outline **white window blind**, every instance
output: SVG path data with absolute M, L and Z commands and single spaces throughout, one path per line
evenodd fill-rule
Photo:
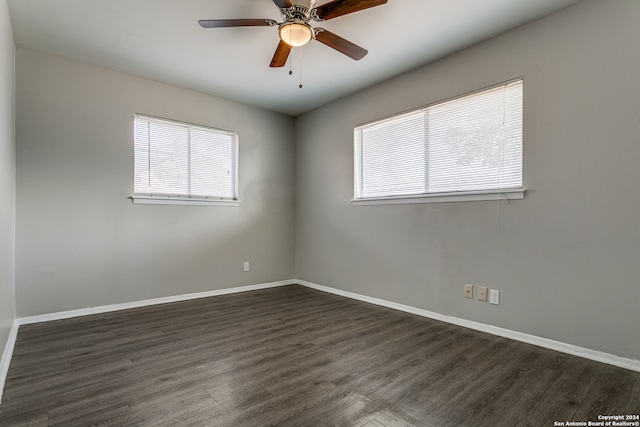
M 405 196 L 454 194 L 522 189 L 522 80 L 441 103 L 358 127 L 354 131 L 355 163 L 355 199 L 379 198 Z
M 142 196 L 173 197 L 201 199 L 233 200 L 237 199 L 237 134 L 233 132 L 188 124 L 140 115 L 136 115 L 134 122 L 134 195 Z

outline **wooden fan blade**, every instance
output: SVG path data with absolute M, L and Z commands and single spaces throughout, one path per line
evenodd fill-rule
M 214 28 L 235 27 L 258 26 L 270 26 L 277 25 L 276 21 L 269 19 L 220 19 L 216 20 L 199 20 L 198 22 L 201 27 L 206 28 Z
M 317 7 L 315 9 L 317 16 L 323 20 L 327 20 L 355 12 L 387 3 L 387 0 L 335 0 Z
M 280 41 L 271 62 L 270 67 L 283 67 L 286 63 L 291 50 L 291 46 L 281 40 Z
M 316 28 L 316 40 L 346 55 L 355 60 L 359 60 L 366 56 L 368 52 L 367 50 L 335 34 L 324 29 Z
M 274 3 L 280 8 L 289 8 L 293 7 L 293 5 L 290 0 L 273 0 Z

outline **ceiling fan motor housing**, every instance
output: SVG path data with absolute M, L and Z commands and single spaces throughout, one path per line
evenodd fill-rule
M 308 10 L 310 10 L 315 7 L 317 1 L 315 0 L 291 0 L 291 3 L 295 6 L 293 7 L 298 7 L 298 6 L 306 8 Z
M 312 13 L 316 4 L 316 0 L 291 0 L 292 7 L 288 8 L 281 8 L 281 13 L 285 21 L 290 21 L 297 20 L 304 21 L 305 23 L 309 21 L 313 18 Z

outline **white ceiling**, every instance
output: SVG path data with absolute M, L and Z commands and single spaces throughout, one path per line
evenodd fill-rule
M 289 75 L 289 63 L 283 68 L 270 68 L 269 64 L 278 43 L 277 27 L 254 27 L 203 29 L 197 23 L 198 19 L 265 18 L 281 21 L 279 10 L 271 0 L 8 0 L 16 46 L 54 54 L 296 116 L 343 96 L 402 73 L 513 28 L 574 4 L 580 0 L 389 0 L 387 4 L 311 25 L 325 28 L 367 49 L 370 53 L 360 61 L 355 61 L 316 41 L 301 48 L 302 59 L 295 48 L 289 60 L 293 68 L 293 75 Z M 303 89 L 298 87 L 301 76 Z M 318 0 L 319 6 L 328 0 Z

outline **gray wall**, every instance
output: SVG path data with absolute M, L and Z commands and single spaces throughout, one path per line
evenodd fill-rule
M 584 2 L 312 112 L 296 120 L 297 190 L 296 277 L 316 283 L 632 358 L 640 359 L 638 332 L 640 321 L 640 166 L 640 57 L 639 52 L 640 2 L 633 0 Z M 518 77 L 524 76 L 524 182 L 529 191 L 523 201 L 446 203 L 382 206 L 350 206 L 353 190 L 353 127 L 359 124 Z M 501 290 L 500 306 L 463 298 L 464 282 Z
M 15 48 L 13 42 L 12 31 L 6 1 L 2 0 L 0 4 L 0 358 L 2 357 L 15 315 L 14 310 L 15 295 L 14 291 L 15 229 L 15 174 L 14 149 L 15 145 L 14 130 L 14 92 Z
M 640 1 L 586 2 L 329 105 L 296 119 L 186 90 L 41 53 L 17 50 L 16 201 L 16 298 L 18 317 L 286 279 L 296 277 L 325 285 L 624 356 L 640 359 L 640 345 L 637 338 L 640 262 L 640 185 L 640 85 L 640 58 L 637 53 Z M 353 127 L 359 124 L 517 77 L 525 77 L 524 180 L 529 191 L 523 201 L 351 207 L 353 187 Z M 238 208 L 133 205 L 127 198 L 132 192 L 132 113 L 138 112 L 237 130 L 240 135 L 240 195 L 244 203 Z M 0 252 L 0 343 L 4 342 L 13 316 L 13 169 L 12 104 L 3 98 L 0 110 L 2 125 L 0 208 L 2 241 Z M 461 296 L 464 282 L 501 290 L 501 305 L 494 306 Z M 4 36 L 0 54 L 4 88 L 13 89 L 13 43 Z M 3 33 L 11 33 L 4 9 L 0 21 Z M 251 261 L 251 273 L 242 273 L 242 261 Z
M 16 217 L 16 309 L 18 317 L 290 279 L 294 273 L 294 163 L 293 118 L 183 89 L 34 51 L 18 49 L 16 89 Z M 133 172 L 133 117 L 135 112 L 238 131 L 239 137 L 239 192 L 242 203 L 240 207 L 161 206 L 135 205 L 127 198 L 132 194 Z M 242 272 L 243 261 L 251 262 L 251 272 Z

